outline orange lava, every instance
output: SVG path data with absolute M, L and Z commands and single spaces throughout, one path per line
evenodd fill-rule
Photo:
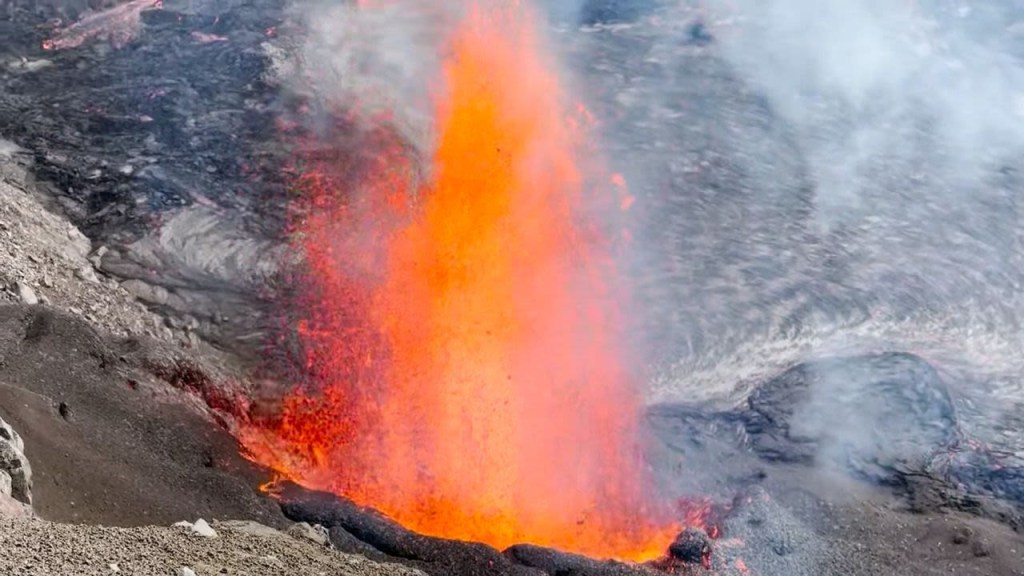
M 368 185 L 358 192 L 338 189 L 353 172 L 324 157 L 307 164 L 295 241 L 310 269 L 305 292 L 308 313 L 299 330 L 316 386 L 296 390 L 284 400 L 280 418 L 245 429 L 240 436 L 254 459 L 305 486 L 334 492 L 382 511 L 412 530 L 436 536 L 484 542 L 501 549 L 515 543 L 532 543 L 597 557 L 640 561 L 660 557 L 681 527 L 652 496 L 638 448 L 639 396 L 622 329 L 621 305 L 627 298 L 613 264 L 612 245 L 591 212 L 596 205 L 629 208 L 616 194 L 622 177 L 599 177 L 584 160 L 586 111 L 569 106 L 528 9 L 520 3 L 472 3 L 450 39 L 435 101 L 435 149 L 424 167 L 384 130 L 372 137 Z M 592 183 L 598 179 L 615 184 L 606 188 Z

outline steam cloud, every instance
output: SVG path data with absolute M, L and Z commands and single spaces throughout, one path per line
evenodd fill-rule
M 724 361 L 788 364 L 812 347 L 823 332 L 871 321 L 873 331 L 903 342 L 932 334 L 963 342 L 968 332 L 996 341 L 1019 342 L 1021 269 L 1020 153 L 1024 150 L 1024 75 L 1019 61 L 1024 12 L 1004 2 L 842 0 L 711 0 L 703 2 L 662 1 L 628 27 L 591 33 L 589 60 L 580 58 L 612 102 L 601 118 L 621 117 L 606 134 L 648 220 L 638 235 L 644 258 L 638 265 L 659 356 L 685 356 L 685 365 L 666 383 L 666 395 L 700 386 L 686 373 Z M 697 48 L 695 21 L 713 38 L 709 46 Z M 717 395 L 729 375 L 717 374 Z M 1009 355 L 991 360 L 1017 365 Z
M 864 211 L 873 189 L 883 187 L 874 168 L 885 157 L 905 158 L 944 181 L 956 182 L 965 194 L 982 184 L 981 179 L 1010 160 L 1024 146 L 1024 78 L 1005 30 L 1013 13 L 993 2 L 887 2 L 879 0 L 852 0 L 817 2 L 810 0 L 736 1 L 713 0 L 711 10 L 721 18 L 742 15 L 734 30 L 721 30 L 723 54 L 741 73 L 769 97 L 772 107 L 793 125 L 804 145 L 817 187 L 818 215 L 825 221 L 843 218 L 844 210 Z M 903 196 L 908 202 L 942 201 L 950 198 L 911 198 L 897 187 L 884 186 L 886 196 Z
M 768 134 L 721 129 L 720 137 L 742 152 L 728 159 L 742 172 L 772 178 L 787 172 L 781 159 L 798 158 L 792 179 L 810 191 L 801 199 L 799 187 L 755 181 L 739 209 L 765 216 L 771 223 L 766 236 L 757 235 L 758 224 L 741 222 L 742 231 L 723 243 L 721 236 L 689 242 L 714 246 L 700 274 L 674 298 L 696 300 L 686 310 L 718 312 L 720 320 L 683 320 L 701 324 L 705 356 L 740 350 L 725 361 L 750 362 L 759 356 L 783 364 L 825 353 L 855 353 L 849 342 L 922 352 L 934 362 L 969 371 L 976 381 L 1021 374 L 1024 367 L 1011 350 L 1021 345 L 1021 266 L 1020 155 L 1024 148 L 1024 41 L 1024 12 L 1017 3 L 944 1 L 890 2 L 882 0 L 712 0 L 702 3 L 703 18 L 716 40 L 712 50 L 772 119 Z M 871 423 L 849 414 L 828 414 L 820 403 L 804 408 L 802 424 L 812 436 L 844 422 L 844 441 L 870 445 Z M 839 369 L 823 375 L 821 395 L 838 395 L 838 387 L 849 385 L 849 375 Z M 693 3 L 665 3 L 662 14 L 693 19 Z M 749 329 L 718 349 L 707 341 L 737 332 L 737 324 Z M 696 202 L 689 205 L 716 215 L 730 201 L 720 196 L 712 208 Z M 685 368 L 673 375 L 672 394 L 687 389 Z M 966 378 L 950 383 L 966 395 L 980 394 Z M 679 36 L 664 35 L 657 41 L 662 49 L 680 44 Z M 743 138 L 763 139 L 777 148 L 742 142 Z M 1002 392 L 1018 402 L 1024 392 L 1018 388 Z M 757 212 L 774 201 L 783 207 L 776 212 Z
M 317 0 L 295 5 L 295 18 L 306 30 L 302 45 L 294 48 L 288 73 L 281 78 L 286 85 L 311 97 L 325 116 L 347 110 L 359 118 L 376 122 L 386 119 L 416 148 L 424 152 L 430 145 L 430 91 L 440 65 L 439 50 L 445 31 L 462 9 L 461 2 L 433 3 L 416 0 L 401 0 L 383 3 L 372 10 L 361 9 L 358 2 L 339 3 Z

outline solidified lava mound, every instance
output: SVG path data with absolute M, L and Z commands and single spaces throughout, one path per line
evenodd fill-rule
M 833 358 L 799 364 L 758 387 L 749 398 L 747 412 L 744 416 L 751 447 L 764 459 L 797 462 L 827 461 L 837 466 L 846 467 L 873 483 L 892 483 L 898 475 L 926 469 L 938 453 L 957 439 L 958 429 L 953 403 L 941 379 L 933 367 L 919 357 L 901 353 L 887 353 L 857 358 Z
M 744 406 L 732 411 L 717 412 L 679 405 L 654 406 L 649 413 L 659 430 L 657 434 L 676 449 L 697 454 L 709 446 L 744 451 L 769 464 L 826 467 L 873 484 L 887 486 L 906 497 L 910 509 L 925 511 L 944 507 L 969 510 L 1020 527 L 1024 512 L 1024 468 L 1012 455 L 1000 453 L 973 439 L 962 428 L 946 382 L 926 360 L 909 353 L 889 352 L 858 356 L 821 359 L 798 364 L 757 387 Z M 734 441 L 720 438 L 722 429 L 735 431 Z M 755 473 L 745 481 L 758 481 Z

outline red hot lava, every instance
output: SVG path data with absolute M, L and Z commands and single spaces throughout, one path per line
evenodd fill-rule
M 652 496 L 638 449 L 639 390 L 627 359 L 619 305 L 626 300 L 605 233 L 591 217 L 596 203 L 627 206 L 632 200 L 613 197 L 623 189 L 621 178 L 603 177 L 615 186 L 590 186 L 595 174 L 584 161 L 586 110 L 566 104 L 563 88 L 546 53 L 531 12 L 522 3 L 468 2 L 466 14 L 451 34 L 434 105 L 435 150 L 423 167 L 394 142 L 372 160 L 370 185 L 358 191 L 341 189 L 343 169 L 323 161 L 307 166 L 294 242 L 308 265 L 306 316 L 299 329 L 317 385 L 285 397 L 281 419 L 241 433 L 254 459 L 307 487 L 331 491 L 382 511 L 413 530 L 436 536 L 485 542 L 499 548 L 526 542 L 594 556 L 640 561 L 660 557 L 681 527 Z

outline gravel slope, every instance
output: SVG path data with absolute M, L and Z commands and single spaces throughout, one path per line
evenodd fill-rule
M 198 576 L 221 574 L 238 575 L 274 575 L 391 576 L 418 576 L 422 572 L 392 564 L 379 564 L 358 556 L 343 554 L 313 543 L 297 539 L 272 529 L 249 523 L 212 523 L 219 536 L 212 538 L 201 537 L 185 528 L 171 527 L 117 528 L 95 526 L 58 524 L 39 520 L 0 519 L 0 573 L 26 575 L 106 575 L 115 573 L 129 575 L 178 575 L 181 568 L 189 568 Z

